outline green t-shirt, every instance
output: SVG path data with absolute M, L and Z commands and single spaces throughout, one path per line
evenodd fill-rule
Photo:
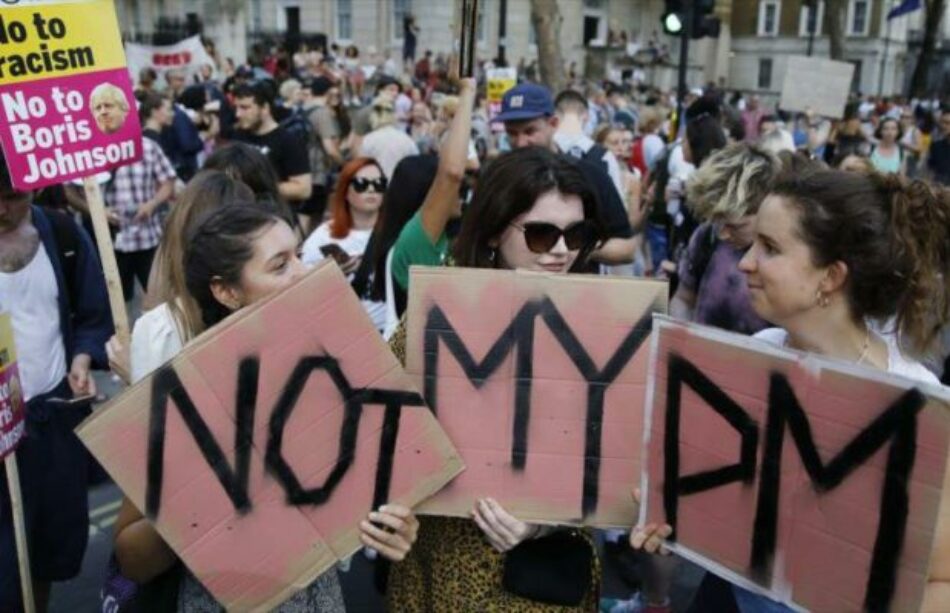
M 448 241 L 444 233 L 434 245 L 421 225 L 421 210 L 416 212 L 410 220 L 402 230 L 393 248 L 392 273 L 396 282 L 403 290 L 408 291 L 409 281 L 409 267 L 413 265 L 436 266 L 442 265 L 448 250 Z

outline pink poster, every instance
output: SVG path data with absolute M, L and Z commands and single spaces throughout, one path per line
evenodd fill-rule
M 672 546 L 677 552 L 740 585 L 785 603 L 815 611 L 918 610 L 926 583 L 950 441 L 950 394 L 942 388 L 795 352 L 742 336 L 658 317 L 655 327 L 641 521 L 668 523 L 674 527 Z
M 465 461 L 466 471 L 419 509 L 424 513 L 467 517 L 477 498 L 492 496 L 519 519 L 583 525 L 630 527 L 636 516 L 631 492 L 640 474 L 640 449 L 652 313 L 666 311 L 667 284 L 661 282 L 582 275 L 553 275 L 454 268 L 412 268 L 408 314 L 407 368 Z
M 120 396 L 78 428 L 80 438 L 203 585 L 228 609 L 263 610 L 273 608 L 360 548 L 358 525 L 370 510 L 390 501 L 412 507 L 435 492 L 463 469 L 459 456 L 365 313 L 339 268 L 327 262 L 294 286 L 228 320 L 189 344 L 178 357 Z
M 26 191 L 89 176 L 137 161 L 142 154 L 140 125 L 113 4 L 110 0 L 70 0 L 65 2 L 45 1 L 3 7 L 1 12 L 3 54 L 0 58 L 0 140 L 15 188 Z
M 25 433 L 23 392 L 19 381 L 16 352 L 13 335 L 12 325 L 9 314 L 0 312 L 0 461 L 13 452 Z

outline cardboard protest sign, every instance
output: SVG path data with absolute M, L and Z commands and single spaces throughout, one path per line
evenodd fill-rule
M 667 285 L 661 282 L 583 275 L 556 275 L 508 271 L 413 267 L 411 275 L 408 317 L 407 368 L 465 461 L 467 471 L 418 509 L 424 513 L 467 517 L 476 499 L 490 495 L 520 519 L 584 525 L 629 527 L 636 520 L 631 488 L 638 482 L 649 336 L 653 312 L 666 310 Z
M 379 335 L 337 266 L 328 261 L 290 288 L 231 317 L 188 345 L 177 357 L 82 423 L 77 432 L 85 444 L 203 585 L 228 609 L 265 610 L 275 607 L 360 546 L 358 524 L 372 508 L 391 500 L 411 507 L 437 491 L 463 468 L 457 453 Z
M 19 380 L 17 364 L 17 358 L 10 315 L 6 313 L 0 313 L 0 461 L 13 452 L 25 433 L 24 410 L 24 400 Z
M 848 62 L 842 62 L 816 57 L 792 56 L 787 59 L 785 76 L 779 107 L 784 110 L 804 112 L 810 108 L 818 115 L 833 118 L 839 118 L 843 116 L 850 92 L 855 66 Z
M 113 2 L 106 0 L 34 0 L 26 2 L 0 4 L 0 138 L 15 187 L 21 190 L 30 190 L 93 174 L 135 161 L 141 157 L 141 131 L 131 84 L 127 71 Z
M 653 334 L 647 453 L 641 513 L 642 522 L 665 522 L 673 526 L 673 549 L 734 582 L 790 605 L 814 611 L 917 611 L 926 582 L 950 443 L 950 396 L 945 389 L 826 359 L 809 356 L 746 337 L 658 317 Z
M 128 63 L 128 71 L 134 80 L 142 69 L 148 67 L 152 67 L 163 81 L 167 70 L 176 69 L 181 70 L 186 79 L 190 83 L 203 65 L 208 65 L 214 68 L 214 61 L 206 50 L 199 35 L 195 35 L 172 45 L 154 46 L 135 43 L 125 43 L 125 51 Z

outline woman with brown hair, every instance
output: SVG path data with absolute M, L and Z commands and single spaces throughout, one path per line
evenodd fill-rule
M 773 187 L 757 214 L 753 244 L 738 265 L 748 281 L 753 308 L 760 316 L 778 326 L 758 333 L 755 337 L 767 342 L 894 374 L 929 384 L 938 384 L 937 378 L 918 361 L 933 350 L 942 329 L 950 320 L 950 191 L 919 181 L 910 182 L 898 176 L 823 170 L 784 178 Z M 936 530 L 935 545 L 922 611 L 950 611 L 950 487 L 944 487 Z M 702 610 L 727 610 L 729 601 L 743 611 L 788 610 L 783 606 L 719 580 L 708 580 L 696 599 L 708 603 Z M 671 535 L 670 525 L 648 524 L 631 532 L 631 546 L 651 552 L 662 550 L 662 539 Z
M 183 292 L 176 298 L 187 300 L 197 319 L 182 334 L 191 339 L 244 307 L 265 299 L 299 280 L 308 270 L 298 257 L 299 241 L 284 213 L 273 203 L 256 201 L 245 187 L 246 192 L 228 201 L 218 200 L 200 217 L 181 227 L 184 232 L 183 249 L 177 252 Z M 141 586 L 152 585 L 157 581 L 167 586 L 164 592 L 171 592 L 171 608 L 181 611 L 218 611 L 223 609 L 195 578 L 181 566 L 175 553 L 150 521 L 125 497 L 115 527 L 114 543 L 116 560 L 123 575 Z M 359 527 L 361 542 L 393 560 L 403 559 L 415 540 L 418 523 L 410 510 L 400 505 L 387 504 L 368 514 Z M 335 568 L 331 568 L 276 609 L 280 612 L 310 611 L 343 612 L 345 608 Z M 138 364 L 133 350 L 133 370 L 138 380 L 179 352 L 181 347 L 161 355 L 155 350 L 148 364 Z M 133 335 L 133 349 L 138 340 Z
M 476 502 L 469 519 L 441 517 L 421 517 L 418 543 L 403 562 L 394 566 L 389 581 L 388 604 L 392 611 L 452 611 L 559 612 L 597 610 L 600 574 L 594 546 L 582 531 L 527 523 L 511 515 L 495 499 L 487 497 Z M 604 236 L 595 193 L 573 161 L 541 148 L 529 147 L 505 154 L 489 164 L 481 175 L 472 203 L 463 217 L 461 230 L 452 247 L 453 264 L 476 268 L 515 269 L 559 274 L 578 270 Z M 524 542 L 548 537 L 557 541 L 552 550 L 577 567 L 562 583 L 572 583 L 572 598 L 560 601 L 554 593 L 567 586 L 545 583 L 543 569 L 526 569 L 526 574 L 539 578 L 541 593 L 533 586 L 502 581 L 510 553 Z M 405 331 L 398 332 L 390 343 L 398 355 L 404 355 Z M 450 208 L 456 195 L 449 193 L 444 208 Z

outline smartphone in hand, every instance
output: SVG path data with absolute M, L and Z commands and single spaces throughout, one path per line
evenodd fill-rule
M 339 245 L 330 243 L 319 248 L 325 258 L 331 258 L 335 260 L 337 264 L 341 266 L 347 263 L 351 258 Z

